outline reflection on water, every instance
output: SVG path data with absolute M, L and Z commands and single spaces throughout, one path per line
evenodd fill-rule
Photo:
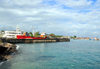
M 19 49 L 17 54 L 10 60 L 6 62 L 1 65 L 0 64 L 0 69 L 100 69 L 100 42 L 98 41 L 81 40 L 71 40 L 71 42 L 67 42 L 55 43 L 41 43 L 25 44 L 18 44 L 20 47 L 20 49 Z

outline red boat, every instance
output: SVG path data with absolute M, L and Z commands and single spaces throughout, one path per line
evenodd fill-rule
M 17 35 L 17 39 L 46 39 L 48 37 L 34 37 L 21 35 Z

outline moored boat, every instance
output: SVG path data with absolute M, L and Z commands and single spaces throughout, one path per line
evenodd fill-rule
M 17 39 L 46 39 L 48 37 L 34 37 L 21 35 L 17 35 Z

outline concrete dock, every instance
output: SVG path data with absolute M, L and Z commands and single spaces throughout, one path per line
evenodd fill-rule
M 44 43 L 57 42 L 69 42 L 71 40 L 67 38 L 54 38 L 42 39 L 18 39 L 6 38 L 0 38 L 0 39 L 2 42 L 15 43 L 13 44 L 20 43 Z

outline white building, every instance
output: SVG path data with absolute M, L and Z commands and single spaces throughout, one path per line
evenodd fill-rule
M 4 35 L 2 36 L 5 38 L 16 38 L 17 35 L 23 35 L 23 32 L 18 28 L 17 27 L 15 31 L 5 31 Z
M 47 34 L 43 32 L 43 33 L 40 34 L 44 36 Z

